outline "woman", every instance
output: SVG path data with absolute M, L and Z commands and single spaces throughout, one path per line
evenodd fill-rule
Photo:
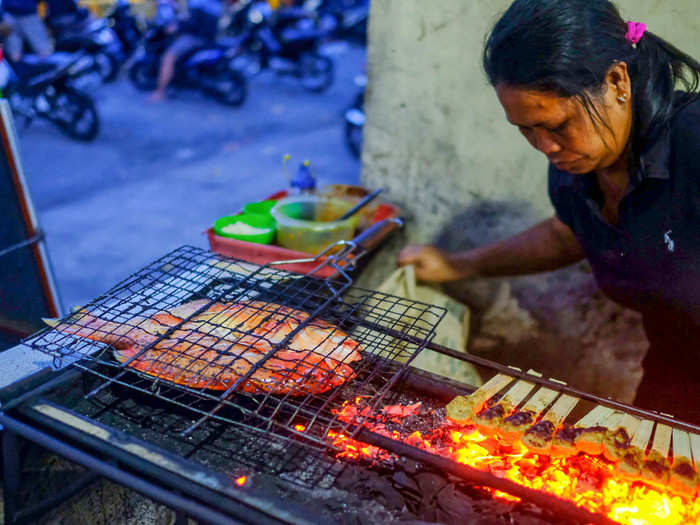
M 549 193 L 556 215 L 517 235 L 486 247 L 450 254 L 430 246 L 408 246 L 399 254 L 399 264 L 414 264 L 419 279 L 435 282 L 480 277 L 513 275 L 553 270 L 587 258 L 603 293 L 622 305 L 640 311 L 650 346 L 643 363 L 645 373 L 634 404 L 700 423 L 700 189 L 700 104 L 697 93 L 700 63 L 647 30 L 643 24 L 623 21 L 614 5 L 606 0 L 516 0 L 498 21 L 487 41 L 483 57 L 484 68 L 508 119 L 549 161 Z M 680 84 L 686 91 L 673 91 Z

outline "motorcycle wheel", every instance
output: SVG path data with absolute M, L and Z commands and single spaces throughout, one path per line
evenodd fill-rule
M 245 76 L 236 70 L 225 68 L 215 76 L 213 89 L 209 88 L 208 89 L 220 103 L 233 107 L 237 107 L 243 104 L 247 96 L 247 82 Z
M 119 63 L 115 57 L 107 53 L 100 52 L 94 55 L 94 59 L 101 78 L 104 83 L 108 83 L 114 81 L 118 75 L 119 71 Z
M 309 91 L 321 93 L 333 84 L 334 76 L 334 65 L 330 58 L 314 53 L 302 55 L 300 62 L 300 80 L 303 87 Z
M 145 91 L 152 91 L 156 89 L 157 85 L 158 68 L 156 62 L 144 60 L 139 60 L 133 63 L 129 71 L 129 77 L 135 87 L 140 90 Z
M 88 95 L 74 88 L 67 87 L 63 92 L 58 93 L 53 100 L 51 112 L 49 117 L 66 135 L 77 140 L 88 142 L 95 139 L 99 131 L 99 117 L 93 99 Z

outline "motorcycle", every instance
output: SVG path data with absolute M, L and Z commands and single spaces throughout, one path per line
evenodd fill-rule
M 231 63 L 235 50 L 213 43 L 204 46 L 182 56 L 176 63 L 172 85 L 181 87 L 197 89 L 226 105 L 239 106 L 244 102 L 247 95 L 247 81 L 244 75 L 234 68 Z M 160 59 L 167 49 L 173 38 L 164 25 L 157 24 L 147 30 L 142 47 L 137 53 L 129 71 L 129 77 L 136 88 L 145 91 L 156 90 Z
M 119 40 L 115 32 L 104 19 L 94 19 L 84 7 L 73 12 L 60 16 L 47 18 L 47 23 L 54 37 L 56 51 L 73 52 L 83 51 L 93 56 L 103 81 L 110 82 L 116 79 L 121 65 L 126 58 Z
M 136 50 L 142 38 L 143 33 L 136 18 L 132 12 L 130 3 L 125 0 L 118 0 L 107 14 L 106 18 L 108 26 L 114 31 L 121 45 L 125 58 L 129 58 Z
M 3 93 L 8 100 L 14 113 L 23 117 L 27 127 L 35 117 L 42 118 L 57 126 L 63 133 L 74 139 L 87 142 L 95 139 L 99 131 L 99 118 L 94 101 L 88 94 L 75 86 L 75 79 L 81 77 L 92 68 L 92 58 L 81 54 L 71 54 L 59 52 L 43 59 L 33 55 L 26 55 L 19 61 L 11 64 L 5 59 L 0 59 L 0 84 L 4 84 Z
M 305 0 L 304 7 L 308 10 L 316 12 L 322 23 L 332 33 L 333 37 L 347 40 L 351 40 L 363 45 L 367 42 L 367 26 L 369 15 L 369 0 Z
M 367 76 L 363 74 L 355 77 L 355 83 L 360 89 L 351 105 L 345 112 L 344 116 L 345 122 L 344 131 L 345 141 L 350 151 L 355 158 L 360 158 L 362 149 L 363 135 L 363 130 L 366 118 L 365 119 L 364 103 L 365 89 L 367 82 Z
M 241 53 L 236 59 L 237 66 L 250 74 L 256 74 L 260 71 L 268 68 L 280 75 L 289 75 L 298 77 L 302 86 L 311 92 L 322 92 L 332 85 L 334 78 L 334 64 L 330 58 L 319 53 L 319 44 L 329 33 L 317 26 L 317 22 L 312 14 L 302 8 L 281 8 L 274 12 L 266 2 L 250 2 L 246 14 L 247 22 L 244 29 L 237 37 Z

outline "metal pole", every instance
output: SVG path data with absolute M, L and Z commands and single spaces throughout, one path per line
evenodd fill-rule
M 17 508 L 19 496 L 21 469 L 20 468 L 18 442 L 18 436 L 8 428 L 4 428 L 2 432 L 3 477 L 3 493 L 4 507 L 5 525 L 10 525 L 14 524 L 17 513 Z

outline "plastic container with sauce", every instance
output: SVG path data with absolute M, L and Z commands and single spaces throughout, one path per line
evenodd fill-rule
M 332 244 L 340 240 L 352 240 L 359 221 L 357 215 L 341 221 L 336 220 L 352 207 L 353 203 L 346 200 L 309 195 L 290 197 L 280 200 L 272 209 L 270 213 L 277 223 L 277 244 L 289 249 L 316 254 Z

